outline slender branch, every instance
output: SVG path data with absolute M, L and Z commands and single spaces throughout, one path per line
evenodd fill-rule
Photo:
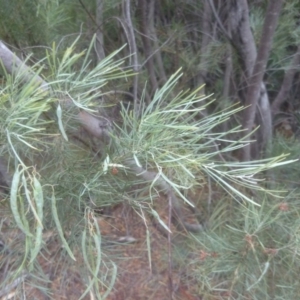
M 80 4 L 83 8 L 84 10 L 88 15 L 92 21 L 97 27 L 98 25 L 96 21 L 89 11 L 85 5 L 82 1 L 83 0 L 78 0 Z
M 172 300 L 173 298 L 173 287 L 172 268 L 172 248 L 171 233 L 172 232 L 168 231 L 168 277 L 169 295 L 169 299 Z M 172 199 L 170 195 L 168 198 L 169 203 L 168 208 L 168 227 L 171 228 L 172 216 Z
M 160 46 L 158 43 L 158 39 L 157 37 L 156 30 L 154 22 L 154 17 L 151 17 L 148 25 L 150 34 L 153 39 L 154 49 L 156 49 L 153 54 L 155 54 L 154 58 L 155 58 L 156 63 L 159 74 L 158 77 L 161 78 L 160 82 L 165 83 L 167 80 L 167 78 L 161 53 L 161 48 L 169 41 L 171 37 Z M 154 16 L 155 4 L 155 0 L 149 0 L 149 14 L 150 16 Z
M 219 17 L 219 16 L 215 8 L 215 6 L 212 0 L 206 0 L 210 6 L 212 11 L 219 26 L 222 32 L 226 37 L 231 44 L 234 45 L 233 41 L 232 40 L 231 35 L 228 33 Z
M 130 53 L 133 61 L 132 66 L 133 70 L 136 74 L 133 79 L 133 88 L 134 102 L 134 106 L 135 116 L 138 116 L 138 110 L 139 112 L 138 105 L 138 74 L 139 68 L 137 54 L 137 50 L 135 38 L 133 25 L 132 22 L 130 8 L 131 10 L 130 1 L 131 0 L 123 0 L 123 14 L 127 29 L 128 29 L 127 36 L 130 49 Z
M 103 32 L 101 28 L 101 27 L 103 23 L 103 12 L 104 0 L 96 0 L 96 21 L 89 11 L 85 5 L 82 1 L 83 0 L 78 0 L 80 4 L 89 17 L 96 26 L 96 38 L 95 49 L 97 56 L 97 61 L 99 62 L 105 58 L 104 45 Z

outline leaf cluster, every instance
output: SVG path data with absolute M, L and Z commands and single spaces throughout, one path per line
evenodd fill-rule
M 245 223 L 251 218 L 252 210 L 261 213 L 259 200 L 239 191 L 238 184 L 252 190 L 267 191 L 260 183 L 256 173 L 284 164 L 283 156 L 245 164 L 225 162 L 223 155 L 243 146 L 248 141 L 227 139 L 227 134 L 239 131 L 239 127 L 231 129 L 227 132 L 215 132 L 216 128 L 242 108 L 233 107 L 211 115 L 205 115 L 204 111 L 209 103 L 199 90 L 175 92 L 181 75 L 178 70 L 161 89 L 157 90 L 150 104 L 142 100 L 139 104 L 139 118 L 124 104 L 120 112 L 121 120 L 111 133 L 110 141 L 107 145 L 85 133 L 81 134 L 77 114 L 81 110 L 100 116 L 105 109 L 100 99 L 110 92 L 109 88 L 115 82 L 126 81 L 130 74 L 122 69 L 122 61 L 113 59 L 118 52 L 113 53 L 95 67 L 91 69 L 89 58 L 92 46 L 85 52 L 76 53 L 75 43 L 60 56 L 54 47 L 39 64 L 38 73 L 43 74 L 43 64 L 48 66 L 45 76 L 50 88 L 47 92 L 31 80 L 25 83 L 22 76 L 7 76 L 0 92 L 2 109 L 0 122 L 1 154 L 6 158 L 13 173 L 11 196 L 2 205 L 9 205 L 15 228 L 20 230 L 25 249 L 19 248 L 18 269 L 12 269 L 7 280 L 25 272 L 43 275 L 38 258 L 46 249 L 48 232 L 58 238 L 63 248 L 61 260 L 67 265 L 82 260 L 81 273 L 88 285 L 82 297 L 91 291 L 103 298 L 110 292 L 116 278 L 117 267 L 104 253 L 101 247 L 101 231 L 93 210 L 127 201 L 133 208 L 137 207 L 145 213 L 149 212 L 159 217 L 152 204 L 158 199 L 154 183 L 159 178 L 165 180 L 184 202 L 193 205 L 182 191 L 199 186 L 206 186 L 209 178 L 218 186 L 224 187 L 240 204 L 243 200 L 249 213 Z M 145 183 L 131 171 L 127 164 L 128 160 L 134 161 L 138 166 L 157 172 L 157 178 L 152 182 Z M 250 228 L 246 233 L 252 235 L 257 233 Z M 229 261 L 230 269 L 236 265 Z M 249 285 L 259 281 L 253 279 Z M 241 251 L 232 244 L 236 251 Z M 239 232 L 243 229 L 235 228 Z

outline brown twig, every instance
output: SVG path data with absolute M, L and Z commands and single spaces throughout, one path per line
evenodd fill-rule
M 172 247 L 171 234 L 172 234 L 169 230 L 168 233 L 168 278 L 169 292 L 169 296 L 170 300 L 174 299 L 173 298 L 173 288 L 172 269 Z M 168 198 L 169 205 L 168 206 L 168 227 L 171 228 L 172 216 L 172 199 L 170 195 Z

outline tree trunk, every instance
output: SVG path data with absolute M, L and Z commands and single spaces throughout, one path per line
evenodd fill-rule
M 149 31 L 153 40 L 154 50 L 155 48 L 154 56 L 158 72 L 158 76 L 159 80 L 158 85 L 163 85 L 166 81 L 167 83 L 167 78 L 161 53 L 161 47 L 159 44 L 155 26 L 155 0 L 149 0 L 149 15 L 154 17 L 150 18 L 148 26 L 149 26 Z
M 97 59 L 98 63 L 104 59 L 105 57 L 104 45 L 103 30 L 102 25 L 103 27 L 103 16 L 104 0 L 96 0 L 96 24 L 97 26 L 96 35 L 95 50 L 96 48 Z
M 208 46 L 211 39 L 212 34 L 211 25 L 212 13 L 209 1 L 208 2 L 207 0 L 203 2 L 203 12 L 201 28 L 202 34 L 202 39 L 200 49 L 201 56 L 200 57 L 200 62 L 201 70 L 199 75 L 198 78 L 197 86 L 201 86 L 206 83 L 207 70 L 206 63 L 207 59 L 206 57 L 208 54 Z M 204 94 L 205 94 L 205 87 L 203 87 L 200 92 Z
M 257 54 L 256 47 L 249 20 L 249 8 L 246 0 L 231 0 L 227 2 L 228 18 L 231 31 L 232 42 L 238 51 L 239 58 L 243 69 L 244 76 L 243 80 L 246 84 L 245 92 L 243 96 L 246 108 L 243 115 L 243 128 L 245 128 L 245 136 L 249 135 L 254 128 L 260 125 L 255 134 L 256 142 L 250 144 L 244 148 L 241 157 L 244 161 L 253 158 L 257 159 L 268 142 L 271 138 L 272 134 L 272 122 L 270 106 L 266 89 L 263 79 L 273 36 L 283 1 L 271 1 L 269 5 L 264 25 L 263 32 L 259 48 L 259 53 Z
M 148 3 L 148 1 L 144 0 L 139 0 L 138 3 L 139 4 L 140 16 L 139 20 L 141 36 L 143 44 L 143 48 L 146 62 L 145 63 L 149 74 L 152 91 L 156 91 L 158 87 L 154 66 L 153 52 L 151 42 L 149 27 L 150 20 L 154 18 L 153 14 L 149 14 L 154 11 L 150 9 L 150 5 L 153 3 Z
M 130 0 L 123 0 L 122 4 L 123 14 L 124 20 L 126 24 L 127 31 L 126 33 L 130 50 L 131 60 L 132 60 L 131 65 L 133 70 L 136 74 L 133 79 L 133 87 L 134 107 L 134 112 L 136 117 L 137 117 L 139 113 L 138 102 L 138 75 L 139 69 L 137 53 L 137 49 L 136 42 L 133 25 L 131 15 L 131 9 Z
M 0 40 L 0 62 L 3 66 L 5 70 L 3 70 L 9 74 L 15 75 L 17 73 L 22 76 L 23 80 L 28 82 L 34 78 L 35 82 L 36 82 L 37 86 L 41 86 L 46 92 L 48 89 L 48 84 L 39 76 L 32 72 L 32 70 L 21 60 L 12 52 L 8 49 L 4 43 Z
M 245 104 L 246 107 L 244 111 L 243 126 L 245 130 L 245 136 L 249 135 L 253 129 L 257 103 L 260 95 L 263 81 L 263 77 L 265 72 L 270 50 L 271 48 L 273 38 L 278 21 L 279 16 L 282 8 L 283 0 L 278 0 L 276 1 L 270 1 L 268 6 L 267 13 L 264 24 L 263 29 L 256 60 L 253 70 L 252 74 L 248 82 L 247 94 Z M 249 161 L 251 158 L 251 148 L 250 144 L 243 148 L 243 161 Z
M 229 23 L 229 28 L 232 30 L 230 35 L 235 46 L 238 49 L 239 53 L 240 62 L 243 68 L 244 73 L 246 79 L 251 76 L 257 54 L 255 42 L 251 29 L 249 17 L 249 9 L 248 4 L 246 0 L 232 0 L 227 2 L 228 15 Z

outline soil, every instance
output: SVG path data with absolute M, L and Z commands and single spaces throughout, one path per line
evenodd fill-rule
M 143 300 L 147 299 L 162 300 L 195 300 L 204 299 L 197 292 L 195 285 L 187 284 L 185 263 L 177 264 L 172 258 L 176 245 L 183 245 L 187 240 L 188 233 L 180 231 L 172 224 L 171 229 L 172 233 L 168 237 L 168 232 L 159 223 L 152 220 L 149 215 L 141 215 L 141 211 L 136 211 L 128 205 L 123 204 L 115 207 L 106 215 L 97 213 L 94 214 L 100 229 L 102 238 L 101 247 L 104 265 L 110 265 L 112 260 L 117 265 L 117 276 L 112 289 L 105 300 Z M 87 287 L 81 273 L 84 265 L 82 253 L 74 253 L 77 262 L 72 261 L 67 254 L 62 256 L 61 242 L 56 232 L 44 232 L 45 243 L 43 249 L 38 257 L 38 262 L 41 269 L 38 273 L 45 275 L 37 279 L 35 273 L 21 273 L 13 280 L 11 279 L 0 288 L 0 299 L 28 299 L 32 300 L 36 299 L 43 300 L 49 299 L 62 300 L 79 300 Z M 6 211 L 2 209 L 1 238 L 2 242 L 0 278 L 4 283 L 9 273 L 16 269 L 21 260 L 19 253 L 12 254 L 8 252 L 14 249 L 20 249 L 20 244 L 24 242 L 24 236 L 18 229 L 11 229 L 12 221 L 8 219 Z M 166 199 L 159 199 L 161 204 L 156 209 L 162 220 L 168 225 L 168 205 Z M 82 299 L 101 299 L 96 293 L 89 292 Z M 106 289 L 103 285 L 100 289 L 100 294 L 104 295 Z M 194 223 L 196 220 L 187 220 Z

